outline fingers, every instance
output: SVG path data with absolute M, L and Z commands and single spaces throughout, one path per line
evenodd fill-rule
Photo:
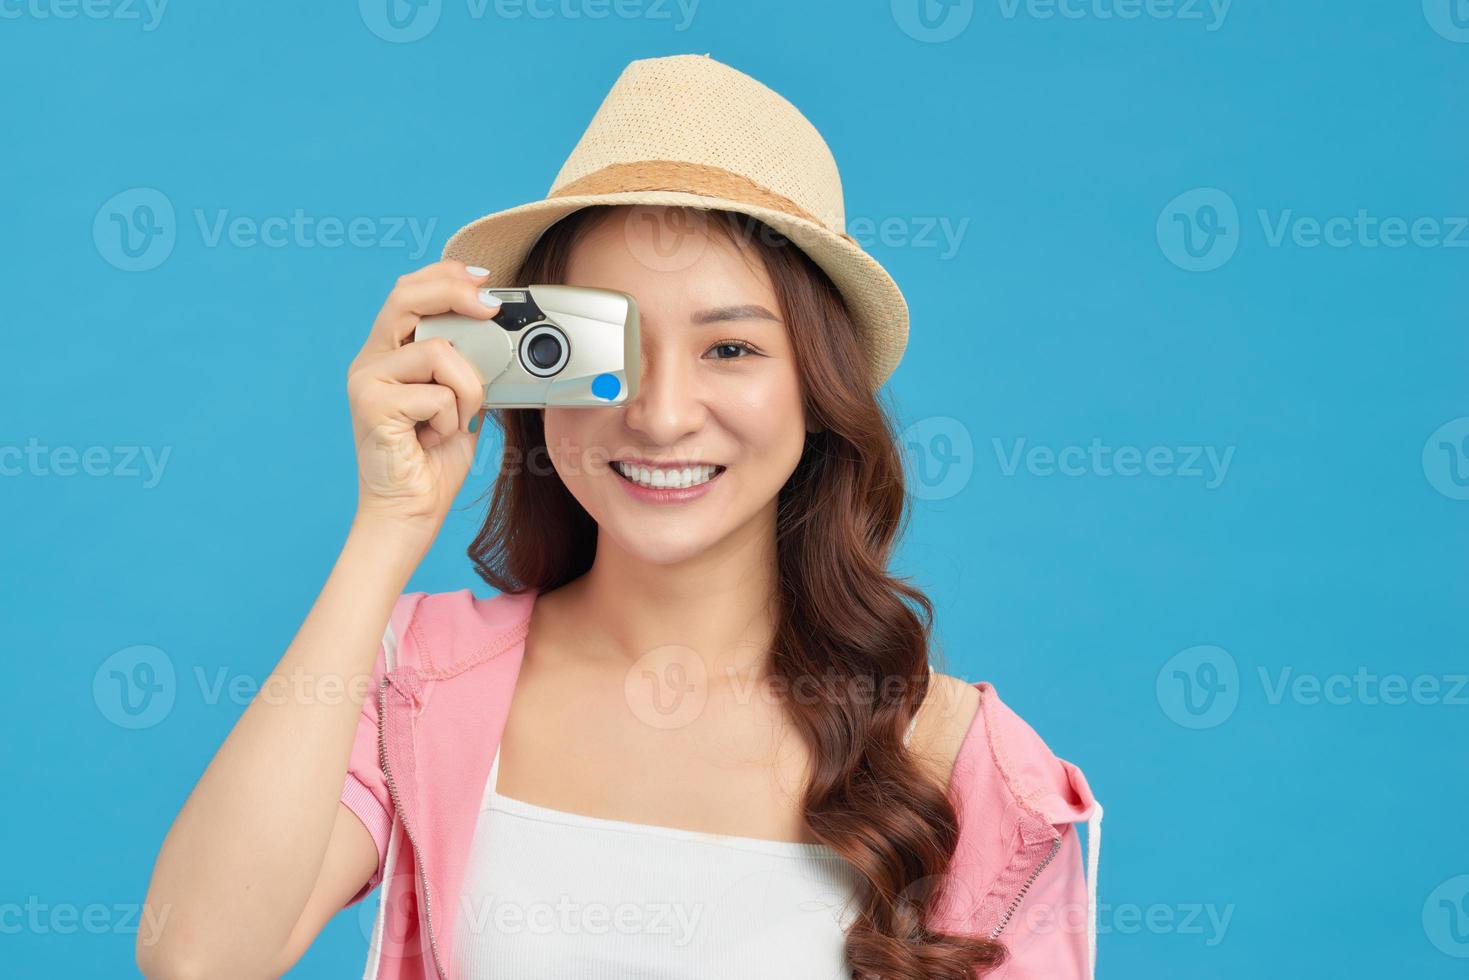
M 383 390 L 374 394 L 386 401 L 375 408 L 384 414 L 407 411 L 395 401 L 403 390 L 416 387 L 437 388 L 443 393 L 440 397 L 452 405 L 450 433 L 457 427 L 470 432 L 469 425 L 482 407 L 484 393 L 483 382 L 474 366 L 447 339 L 439 337 L 416 342 L 374 355 L 363 363 L 362 369 L 370 379 L 379 382 Z M 416 416 L 414 421 L 431 421 L 437 413 L 436 407 L 435 415 Z M 415 403 L 415 411 L 425 411 L 422 401 Z
M 483 300 L 478 292 L 488 277 L 471 274 L 463 264 L 455 262 L 452 266 L 440 262 L 400 278 L 382 306 L 364 349 L 374 351 L 390 350 L 403 345 L 409 340 L 422 317 L 441 313 L 454 312 L 482 320 L 490 319 L 499 309 L 499 301 L 486 293 Z
M 399 282 L 423 280 L 450 277 L 457 277 L 480 283 L 487 278 L 488 272 L 470 272 L 472 267 L 461 261 L 446 259 L 423 266 L 399 278 Z
M 401 417 L 414 423 L 425 422 L 443 439 L 448 439 L 460 430 L 458 405 L 453 392 L 444 386 L 432 384 L 409 384 L 401 386 L 395 394 L 395 403 Z

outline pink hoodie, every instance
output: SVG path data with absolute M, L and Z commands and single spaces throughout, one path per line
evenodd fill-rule
M 364 975 L 367 980 L 449 980 L 453 958 L 455 907 L 486 781 L 504 727 L 524 648 L 535 590 L 478 599 L 468 591 L 405 594 L 396 602 L 375 667 L 376 688 L 364 702 L 341 799 L 365 824 L 378 846 L 379 869 L 348 906 L 383 884 Z M 945 930 L 1001 937 L 1011 951 L 1008 963 L 992 976 L 1012 980 L 1078 980 L 1092 976 L 1095 953 L 1095 882 L 1101 811 L 1079 769 L 1053 755 L 1032 729 L 1000 701 L 992 686 L 980 682 L 981 706 L 955 762 L 949 788 L 960 818 L 960 838 L 940 919 Z M 1089 865 L 1085 877 L 1075 822 L 1089 822 Z

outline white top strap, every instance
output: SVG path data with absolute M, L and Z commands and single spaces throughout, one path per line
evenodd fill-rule
M 909 724 L 905 733 L 903 741 L 905 746 L 909 744 L 915 728 L 919 712 L 915 711 L 915 713 Z M 934 670 L 931 664 L 928 666 L 930 678 L 930 692 L 934 674 Z
M 1095 980 L 1096 972 L 1097 926 L 1097 902 L 1099 858 L 1101 843 L 1103 809 L 1100 803 L 1094 800 L 1092 812 L 1087 821 L 1087 869 L 1086 873 L 1088 913 L 1088 952 L 1091 977 Z

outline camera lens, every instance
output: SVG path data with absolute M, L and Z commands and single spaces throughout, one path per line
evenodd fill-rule
M 543 321 L 528 328 L 521 339 L 519 347 L 521 363 L 528 373 L 537 377 L 549 377 L 564 369 L 569 358 L 569 344 L 563 332 L 551 322 Z
M 561 345 L 557 338 L 547 333 L 539 335 L 531 340 L 527 347 L 527 355 L 532 364 L 541 369 L 550 369 L 560 357 Z

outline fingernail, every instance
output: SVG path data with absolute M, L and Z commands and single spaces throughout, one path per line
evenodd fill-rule
M 490 270 L 479 266 L 470 265 L 465 269 L 471 276 L 478 277 L 484 277 L 490 275 Z
M 477 432 L 480 426 L 483 417 L 483 413 L 477 411 L 468 424 L 468 432 L 472 434 Z
M 482 289 L 478 291 L 478 299 L 480 303 L 488 309 L 497 310 L 501 307 L 501 300 L 488 289 Z

